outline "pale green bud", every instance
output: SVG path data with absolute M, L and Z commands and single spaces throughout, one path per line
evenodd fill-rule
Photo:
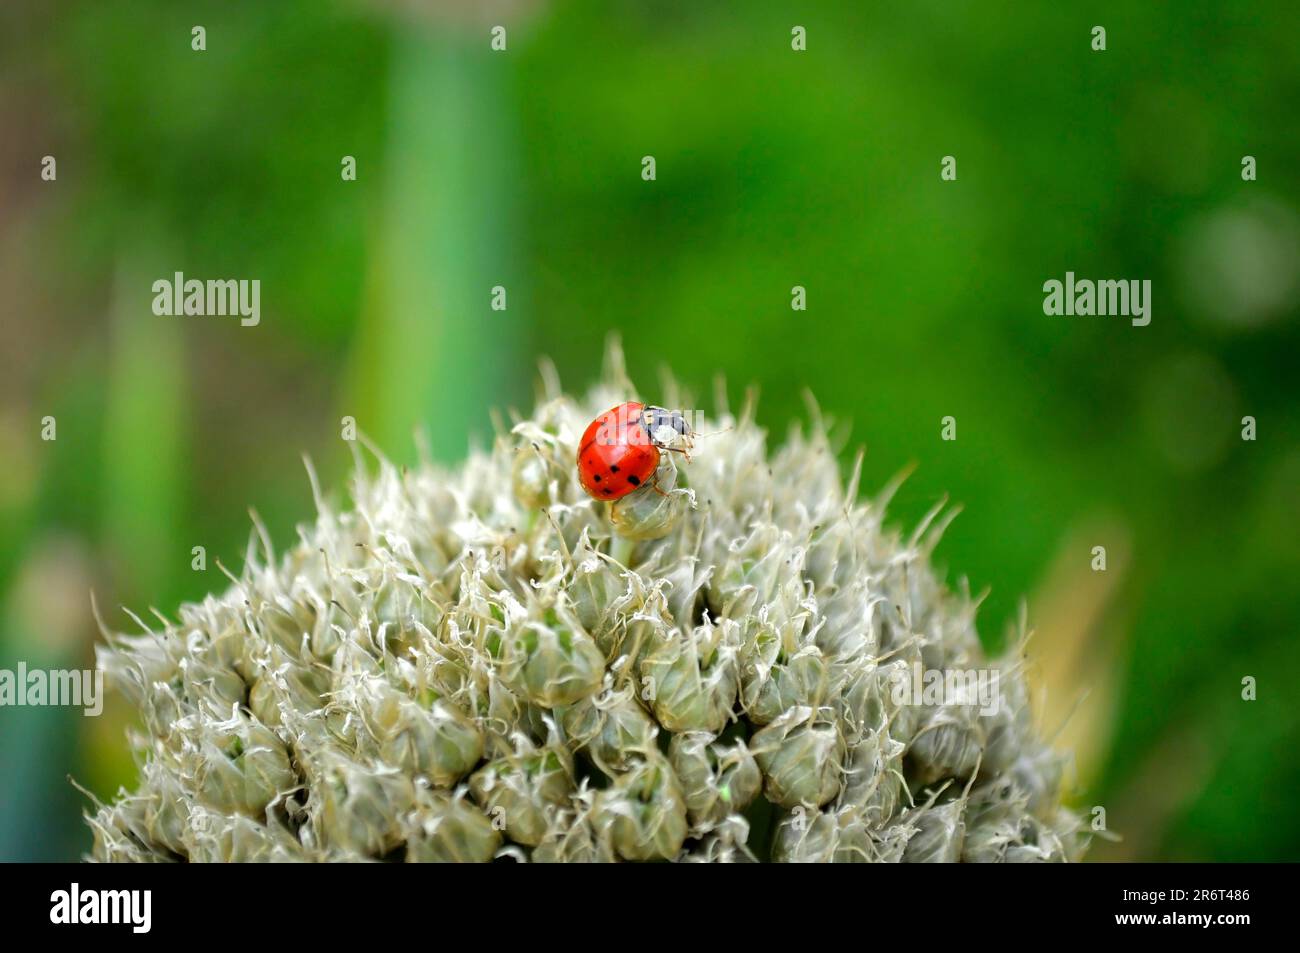
M 310 859 L 295 838 L 279 824 L 267 825 L 239 815 L 228 816 L 206 812 L 201 807 L 190 817 L 189 858 L 192 862 L 225 863 L 273 863 L 302 862 Z
M 502 843 L 501 834 L 484 814 L 461 798 L 425 792 L 420 797 L 418 806 L 404 822 L 407 862 L 444 863 L 485 863 L 491 860 Z
M 551 486 L 552 476 L 551 467 L 542 448 L 536 444 L 525 444 L 516 451 L 511 472 L 511 480 L 514 496 L 526 510 L 537 510 L 552 503 Z
M 698 841 L 698 846 L 680 859 L 685 862 L 706 863 L 752 863 L 758 860 L 748 846 L 750 835 L 750 825 L 744 817 L 738 814 L 732 814 L 723 819 Z
M 392 769 L 369 768 L 337 754 L 326 754 L 322 765 L 314 774 L 312 791 L 319 798 L 310 805 L 319 843 L 366 857 L 380 858 L 402 844 L 405 838 L 402 818 L 413 806 L 416 788 L 410 779 Z
M 177 855 L 185 855 L 185 834 L 187 827 L 187 798 L 174 774 L 155 761 L 144 768 L 146 784 L 144 795 L 130 802 L 132 809 L 129 815 L 132 819 L 130 827 L 142 831 L 146 836 L 142 839 L 160 844 Z
M 195 704 L 202 703 L 216 711 L 228 711 L 231 707 L 243 705 L 248 688 L 239 674 L 234 670 L 221 664 L 214 664 L 202 656 L 196 656 L 185 660 L 182 665 L 184 691 Z
M 554 625 L 533 621 L 504 635 L 502 647 L 502 676 L 509 686 L 535 704 L 548 708 L 570 705 L 590 695 L 600 688 L 605 670 L 604 656 L 586 633 L 566 625 L 557 619 Z
M 1031 814 L 1043 818 L 1051 818 L 1058 804 L 1064 766 L 1063 757 L 1037 740 L 1028 740 L 1008 774 L 1028 798 L 1027 808 Z
M 277 795 L 285 793 L 299 783 L 282 742 L 269 728 L 236 712 L 228 721 L 211 724 L 206 732 L 194 720 L 184 729 L 194 738 L 182 757 L 181 776 L 190 779 L 199 800 L 216 811 L 260 815 Z
M 717 733 L 730 721 L 739 686 L 738 682 L 735 643 L 739 626 L 726 619 L 722 625 L 702 625 L 689 634 L 676 630 L 650 647 L 640 664 L 643 689 L 648 695 L 659 723 L 671 731 L 703 731 Z
M 254 682 L 249 694 L 249 708 L 262 723 L 275 729 L 283 725 L 282 714 L 286 710 L 299 715 L 313 712 L 324 706 L 323 696 L 328 689 L 328 679 L 323 673 L 289 662 L 284 662 L 278 667 L 263 672 Z
M 764 721 L 758 721 L 754 714 L 759 698 L 782 654 L 784 647 L 781 632 L 766 622 L 751 619 L 746 624 L 746 632 L 743 638 L 739 656 L 741 685 L 740 703 L 750 720 L 756 724 L 766 724 L 781 713 L 771 714 L 765 707 L 759 710 L 759 716 L 768 715 Z
M 757 724 L 768 724 L 784 712 L 796 706 L 819 707 L 826 690 L 828 673 L 819 648 L 811 644 L 793 655 L 789 660 L 775 664 L 765 679 L 752 679 L 747 685 L 746 705 L 750 719 Z
M 467 774 L 482 757 L 484 746 L 483 735 L 474 722 L 450 705 L 437 701 L 427 713 L 411 700 L 403 700 L 400 704 L 388 710 L 387 721 L 377 727 L 381 733 L 380 755 L 384 762 L 398 766 L 409 773 L 426 775 L 436 786 L 450 787 Z
M 599 697 L 586 699 L 562 713 L 562 725 L 573 747 L 587 750 L 595 764 L 609 775 L 625 771 L 632 760 L 656 749 L 657 725 L 628 692 L 610 692 Z
M 923 786 L 951 777 L 965 781 L 979 766 L 985 742 L 984 730 L 977 710 L 974 706 L 954 705 L 935 709 L 908 746 L 907 757 L 914 770 L 917 783 Z
M 961 799 L 918 810 L 905 820 L 917 829 L 908 841 L 902 860 L 906 863 L 955 863 L 961 858 L 965 835 L 964 810 L 967 802 Z
M 835 797 L 841 789 L 845 745 L 839 729 L 832 721 L 819 719 L 812 708 L 798 707 L 790 710 L 756 733 L 750 741 L 750 749 L 763 772 L 765 780 L 764 792 L 770 801 L 787 808 L 820 806 Z
M 297 786 L 298 778 L 289 760 L 288 753 L 280 739 L 268 728 L 256 723 L 249 723 L 241 736 L 241 749 L 235 759 L 244 776 L 244 797 L 247 808 L 254 814 L 261 813 L 274 798 Z
M 803 808 L 797 808 L 777 825 L 773 842 L 773 861 L 789 863 L 863 863 L 878 860 L 877 850 L 867 826 L 857 812 L 850 809 L 835 811 L 809 811 Z
M 581 626 L 596 639 L 597 643 L 607 655 L 612 647 L 609 643 L 615 634 L 610 630 L 618 620 L 616 615 L 610 612 L 611 606 L 621 587 L 616 574 L 607 561 L 592 547 L 585 529 L 573 554 L 573 575 L 566 591 Z
M 610 521 L 617 533 L 624 538 L 634 540 L 653 540 L 662 538 L 671 532 L 691 505 L 690 491 L 676 489 L 678 474 L 673 452 L 661 452 L 659 465 L 654 478 L 644 486 L 610 504 Z
M 484 748 L 484 739 L 477 725 L 457 708 L 443 701 L 436 701 L 427 709 L 378 676 L 360 676 L 355 692 L 358 704 L 362 706 L 365 727 L 358 740 L 358 747 L 365 753 L 411 776 L 424 775 L 437 786 L 450 787 L 471 770 L 481 758 Z M 353 733 L 340 731 L 340 737 L 354 737 Z M 339 693 L 346 698 L 346 690 Z
M 669 746 L 668 757 L 680 783 L 688 808 L 692 824 L 698 827 L 712 827 L 730 815 L 743 811 L 760 792 L 762 785 L 762 776 L 757 763 L 742 741 L 727 745 L 715 742 L 714 736 L 704 731 L 673 735 Z
M 607 840 L 602 840 L 593 823 L 594 804 L 598 793 L 589 788 L 584 781 L 570 799 L 568 807 L 557 811 L 550 816 L 550 822 L 542 840 L 532 852 L 531 861 L 538 863 L 599 863 L 614 862 L 617 858 Z
M 470 789 L 475 800 L 496 825 L 504 830 L 513 842 L 527 846 L 536 846 L 543 840 L 555 810 L 566 806 L 574 787 L 571 768 L 566 762 L 567 754 L 561 750 L 547 748 L 542 750 L 500 758 L 477 771 L 470 780 Z
M 655 753 L 615 779 L 611 786 L 597 794 L 593 822 L 618 855 L 627 860 L 673 859 L 680 850 L 688 833 L 686 804 L 671 768 L 661 755 Z
M 710 581 L 710 602 L 723 609 L 734 606 L 733 619 L 750 612 L 749 606 L 768 602 L 787 568 L 784 561 L 790 556 L 781 528 L 773 523 L 758 521 L 750 528 L 747 534 L 731 542 L 723 556 L 721 565 Z
M 1020 843 L 1022 831 L 1029 820 L 1025 810 L 1026 798 L 1018 795 L 1014 786 L 1007 782 L 997 782 L 977 792 L 971 797 L 966 816 L 966 831 L 961 858 L 963 862 L 978 863 L 995 863 L 1004 861 L 1009 847 Z
M 844 786 L 837 800 L 837 805 L 854 807 L 862 817 L 877 824 L 882 824 L 893 816 L 904 796 L 903 761 L 904 744 L 890 738 L 886 731 L 882 730 L 869 736 L 850 748 L 846 760 Z

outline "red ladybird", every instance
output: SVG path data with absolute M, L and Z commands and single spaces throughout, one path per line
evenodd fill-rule
M 580 441 L 577 462 L 580 483 L 589 495 L 598 500 L 612 501 L 622 498 L 648 483 L 652 485 L 659 462 L 661 449 L 685 451 L 689 446 L 690 430 L 683 414 L 636 402 L 625 402 L 600 415 L 588 426 Z M 671 446 L 656 439 L 653 435 L 660 434 L 665 426 L 681 437 L 686 446 Z

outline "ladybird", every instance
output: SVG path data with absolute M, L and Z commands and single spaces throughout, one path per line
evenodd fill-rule
M 588 494 L 598 500 L 617 500 L 648 484 L 653 486 L 661 450 L 688 451 L 692 432 L 684 416 L 679 412 L 635 402 L 625 402 L 598 416 L 586 429 L 579 444 L 577 463 L 579 481 Z M 674 445 L 664 441 L 665 427 L 672 431 Z

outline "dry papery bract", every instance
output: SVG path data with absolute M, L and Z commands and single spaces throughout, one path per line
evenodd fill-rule
M 590 500 L 575 479 L 576 441 L 595 415 L 635 395 L 615 346 L 603 382 L 582 401 L 565 396 L 547 372 L 534 416 L 503 427 L 489 452 L 472 452 L 461 467 L 399 470 L 379 457 L 358 462 L 349 509 L 327 504 L 317 487 L 318 517 L 289 552 L 277 558 L 264 531 L 254 532 L 244 570 L 226 591 L 180 608 L 177 621 L 139 621 L 137 634 L 108 634 L 99 658 L 110 683 L 138 706 L 139 787 L 87 816 L 94 832 L 93 859 L 108 861 L 650 861 L 1060 861 L 1078 858 L 1086 843 L 1077 817 L 1060 805 L 1063 759 L 1042 741 L 1031 718 L 1018 641 L 1007 659 L 986 659 L 975 630 L 975 603 L 965 586 L 950 592 L 931 569 L 930 554 L 953 511 L 940 508 L 905 536 L 881 525 L 893 484 L 871 502 L 858 502 L 857 472 L 846 482 L 818 413 L 771 455 L 751 404 L 734 416 L 721 399 L 690 461 L 665 451 L 656 483 L 612 504 Z M 997 671 L 1002 704 L 990 715 L 960 696 L 933 705 L 898 699 L 890 679 L 917 669 Z M 670 386 L 657 403 L 681 402 Z

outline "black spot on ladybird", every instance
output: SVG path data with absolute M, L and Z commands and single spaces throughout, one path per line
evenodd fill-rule
M 629 475 L 628 482 L 635 486 L 639 486 L 641 482 L 639 478 L 634 475 Z
M 610 469 L 611 473 L 616 473 L 620 472 L 618 465 L 611 465 Z
M 594 480 L 598 483 L 602 481 L 602 477 L 598 474 L 594 474 Z

